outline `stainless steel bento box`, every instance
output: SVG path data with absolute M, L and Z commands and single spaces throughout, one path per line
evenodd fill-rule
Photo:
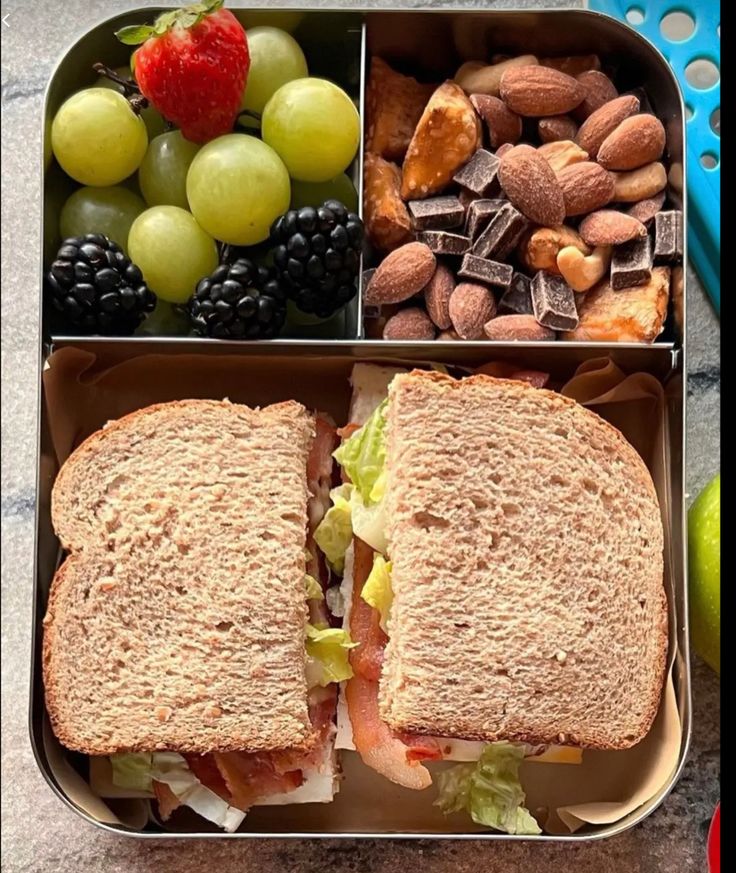
M 180 379 L 172 378 L 162 399 L 189 397 L 187 374 L 199 356 L 215 368 L 231 366 L 244 374 L 259 374 L 259 380 L 245 380 L 236 399 L 253 403 L 275 401 L 290 396 L 346 420 L 348 397 L 347 375 L 355 361 L 433 362 L 453 366 L 475 366 L 493 360 L 507 360 L 548 371 L 557 380 L 569 378 L 581 363 L 608 356 L 624 371 L 650 373 L 664 388 L 661 467 L 666 473 L 660 489 L 666 532 L 665 564 L 670 602 L 671 637 L 676 653 L 671 670 L 680 728 L 677 763 L 661 788 L 644 803 L 613 824 L 588 825 L 572 834 L 539 836 L 533 839 L 571 841 L 602 838 L 621 832 L 647 816 L 672 789 L 684 762 L 690 735 L 690 671 L 688 659 L 684 490 L 685 339 L 673 324 L 662 342 L 649 346 L 621 343 L 375 342 L 362 339 L 362 309 L 359 297 L 343 318 L 296 337 L 266 342 L 236 342 L 174 337 L 94 338 L 85 340 L 51 335 L 43 322 L 42 371 L 55 351 L 69 349 L 90 354 L 91 374 L 152 354 L 168 373 L 181 361 Z M 595 52 L 617 65 L 623 86 L 644 86 L 667 131 L 671 163 L 684 166 L 684 112 L 679 90 L 666 61 L 636 33 L 611 19 L 587 11 L 349 11 L 336 9 L 305 13 L 310 35 L 326 44 L 341 43 L 337 70 L 319 71 L 351 87 L 357 97 L 363 93 L 367 60 L 373 52 L 421 62 L 423 67 L 448 72 L 461 60 L 498 51 L 534 51 L 545 55 Z M 50 494 L 59 463 L 52 441 L 55 418 L 42 383 L 40 394 L 35 574 L 34 639 L 30 709 L 31 740 L 38 765 L 53 790 L 84 818 L 114 832 L 144 837 L 420 837 L 504 840 L 521 838 L 475 830 L 457 822 L 446 823 L 431 807 L 431 797 L 408 802 L 405 793 L 397 795 L 389 784 L 364 775 L 349 752 L 344 766 L 348 776 L 333 804 L 255 808 L 233 836 L 210 830 L 199 818 L 181 819 L 176 828 L 124 823 L 124 811 L 85 794 L 85 758 L 63 750 L 51 733 L 45 711 L 41 671 L 42 622 L 51 581 L 61 555 L 50 523 Z M 67 93 L 92 81 L 91 65 L 103 51 L 110 64 L 123 54 L 111 36 L 114 29 L 152 14 L 148 8 L 124 14 L 94 27 L 63 57 L 48 87 L 45 113 L 49 121 Z M 60 175 L 48 174 L 45 185 L 44 245 L 47 251 L 56 243 L 56 212 L 66 192 Z M 211 396 L 222 396 L 230 386 L 225 379 L 211 383 Z M 362 179 L 362 147 L 352 170 L 357 183 Z M 261 376 L 270 367 L 281 376 L 273 381 Z M 131 398 L 120 398 L 120 413 L 130 408 Z M 76 437 L 86 435 L 80 424 Z

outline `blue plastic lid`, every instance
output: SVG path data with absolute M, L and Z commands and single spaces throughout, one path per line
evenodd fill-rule
M 688 242 L 689 257 L 720 316 L 720 3 L 715 0 L 680 0 L 676 3 L 671 0 L 589 0 L 588 7 L 624 21 L 653 43 L 668 60 L 681 86 L 687 114 Z

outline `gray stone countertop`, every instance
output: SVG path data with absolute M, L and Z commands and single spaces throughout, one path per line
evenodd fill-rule
M 708 823 L 720 794 L 719 681 L 706 666 L 694 659 L 694 730 L 689 758 L 683 776 L 664 804 L 640 825 L 616 838 L 577 846 L 521 843 L 366 841 L 207 841 L 176 844 L 154 841 L 142 842 L 108 835 L 78 820 L 52 793 L 37 770 L 28 741 L 27 722 L 30 646 L 38 343 L 38 289 L 42 93 L 56 59 L 89 25 L 135 4 L 101 0 L 10 0 L 2 7 L 2 193 L 2 866 L 7 873 L 65 871 L 80 873 L 130 871 L 256 871 L 260 873 L 350 871 L 398 873 L 419 865 L 427 873 L 488 870 L 533 873 L 655 873 L 701 873 L 705 868 L 705 841 Z M 688 353 L 689 357 L 687 490 L 693 497 L 719 468 L 720 326 L 695 276 L 690 272 L 688 298 Z M 465 7 L 565 6 L 577 4 L 470 0 Z M 342 6 L 396 7 L 399 3 L 367 0 Z M 411 0 L 406 7 L 443 5 Z

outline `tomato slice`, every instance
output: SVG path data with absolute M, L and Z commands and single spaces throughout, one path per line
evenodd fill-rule
M 413 734 L 401 733 L 395 733 L 394 735 L 406 748 L 406 758 L 410 761 L 435 760 L 443 760 L 443 755 L 442 748 L 440 742 L 437 738 Z
M 403 742 L 392 735 L 387 725 L 381 720 L 378 707 L 378 683 L 357 674 L 346 682 L 345 693 L 352 727 L 354 744 L 364 763 L 391 781 L 410 789 L 421 790 L 431 786 L 431 776 L 428 770 L 416 760 L 409 760 L 407 756 L 407 747 Z
M 362 588 L 372 569 L 374 554 L 373 549 L 358 538 L 354 536 L 354 573 L 350 620 L 351 639 L 358 644 L 349 654 L 350 663 L 355 673 L 376 682 L 380 679 L 384 650 L 388 638 L 380 627 L 380 616 L 377 610 L 364 601 L 361 595 Z

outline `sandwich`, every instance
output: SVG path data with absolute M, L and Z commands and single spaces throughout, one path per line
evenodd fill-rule
M 411 371 L 357 364 L 353 370 L 351 416 L 336 454 L 344 483 L 332 492 L 332 505 L 315 534 L 331 565 L 344 573 L 338 591 L 329 595 L 355 645 L 348 655 L 354 675 L 342 684 L 338 715 L 338 747 L 355 749 L 367 765 L 399 785 L 418 790 L 429 788 L 435 771 L 441 809 L 447 812 L 466 810 L 476 822 L 512 833 L 538 833 L 539 825 L 526 808 L 518 774 L 522 760 L 577 763 L 584 749 L 628 749 L 647 735 L 659 706 L 667 652 L 667 607 L 663 579 L 663 530 L 654 483 L 641 457 L 615 428 L 571 399 L 514 379 L 474 375 L 459 380 L 437 371 Z M 449 759 L 464 762 L 450 769 L 438 763 Z
M 52 520 L 66 557 L 53 579 L 44 624 L 43 660 L 46 706 L 54 734 L 65 747 L 89 756 L 92 785 L 107 796 L 150 797 L 155 820 L 167 820 L 178 807 L 187 806 L 228 831 L 235 830 L 253 805 L 331 801 L 338 787 L 334 744 L 337 683 L 349 675 L 347 633 L 331 626 L 324 598 L 325 566 L 312 537 L 327 507 L 336 438 L 333 423 L 292 401 L 256 409 L 228 402 L 190 400 L 150 406 L 111 423 L 79 445 L 60 470 L 52 492 Z

